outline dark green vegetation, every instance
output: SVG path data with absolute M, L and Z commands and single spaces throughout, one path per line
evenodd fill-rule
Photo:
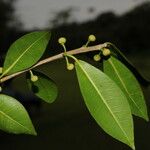
M 59 35 L 66 35 L 69 39 L 72 42 L 68 42 L 67 45 L 70 48 L 74 48 L 79 45 L 80 47 L 82 43 L 82 42 L 85 38 L 89 32 L 94 33 L 96 33 L 97 37 L 101 40 L 97 42 L 99 43 L 105 41 L 112 41 L 118 45 L 122 48 L 127 50 L 126 52 L 130 53 L 129 52 L 129 48 L 132 55 L 133 54 L 134 57 L 138 55 L 138 51 L 137 53 L 135 53 L 136 47 L 136 46 L 138 47 L 137 50 L 140 50 L 139 53 L 143 55 L 144 61 L 145 59 L 146 61 L 145 56 L 150 53 L 146 51 L 149 49 L 147 42 L 148 42 L 147 34 L 148 36 L 149 31 L 146 25 L 148 22 L 148 21 L 145 22 L 143 15 L 140 18 L 141 13 L 136 13 L 138 12 L 142 12 L 143 14 L 147 14 L 149 10 L 149 6 L 148 4 L 144 4 L 142 10 L 140 7 L 138 8 L 131 12 L 131 15 L 129 15 L 130 13 L 119 17 L 120 16 L 117 16 L 112 13 L 106 13 L 104 19 L 101 24 L 101 22 L 102 18 L 103 20 L 103 15 L 100 16 L 100 23 L 99 21 L 96 27 L 96 21 L 91 22 L 91 21 L 80 25 L 74 24 L 68 25 L 66 24 L 59 27 L 55 29 L 54 30 L 54 36 L 56 36 L 52 39 L 56 41 L 57 37 L 59 37 Z M 76 90 L 78 91 L 76 95 L 75 97 L 79 98 L 81 101 L 81 97 L 80 97 L 78 92 L 80 92 L 76 89 L 80 89 L 79 88 L 76 84 L 78 83 L 74 83 L 75 85 L 75 90 L 72 91 L 72 95 L 69 94 L 69 93 L 70 89 L 67 90 L 67 94 L 65 98 L 65 100 L 62 98 L 63 96 L 66 91 L 66 87 L 68 85 L 70 85 L 70 88 L 73 88 L 72 83 L 73 85 L 73 81 L 71 81 L 70 80 L 71 84 L 69 83 L 69 78 L 66 79 L 68 79 L 65 83 L 66 86 L 65 86 L 64 86 L 64 82 L 60 85 L 64 88 L 62 89 L 63 93 L 61 96 L 60 94 L 60 98 L 61 99 L 57 98 L 62 102 L 60 107 L 64 106 L 62 113 L 63 112 L 65 112 L 67 107 L 70 111 L 71 108 L 71 111 L 67 114 L 71 115 L 67 119 L 73 118 L 72 116 L 76 116 L 75 114 L 78 112 L 78 108 L 81 113 L 76 117 L 79 118 L 79 120 L 83 113 L 83 117 L 84 116 L 88 115 L 86 113 L 85 115 L 83 111 L 85 107 L 84 106 L 74 105 L 73 99 L 74 100 L 75 100 L 74 95 L 74 93 Z M 49 120 L 49 111 L 51 112 L 50 108 L 45 103 L 44 106 L 38 108 L 38 109 L 42 108 L 41 110 L 43 111 L 43 115 L 45 115 L 45 117 L 40 117 L 40 115 L 37 117 L 35 117 L 35 122 L 38 122 L 37 125 L 38 126 L 40 126 L 41 123 L 44 127 L 45 123 Z M 137 103 L 141 105 L 142 105 L 142 111 L 138 111 L 141 109 L 135 109 L 133 105 L 133 109 L 132 113 L 142 117 L 146 119 L 147 121 L 147 112 L 145 110 L 145 105 L 142 101 L 142 103 Z M 60 113 L 61 114 L 57 113 L 61 110 L 57 109 L 56 110 L 57 106 L 56 105 L 56 107 L 53 113 L 58 114 L 55 116 L 52 117 L 54 120 L 52 120 L 52 122 L 49 123 L 52 124 L 53 121 L 55 122 L 55 121 L 57 122 L 55 117 L 59 116 L 57 117 L 60 118 L 65 118 L 61 112 Z M 123 140 L 124 139 L 120 136 L 119 138 L 126 143 L 132 147 L 133 147 L 132 135 L 129 135 L 131 139 L 130 138 L 131 142 Z M 128 28 L 125 33 L 123 32 L 123 37 L 126 38 L 123 40 L 120 36 L 122 33 L 122 32 L 119 32 L 122 30 L 124 23 Z M 110 23 L 110 21 L 111 17 L 108 19 L 107 17 L 109 16 L 116 16 L 114 17 L 118 19 L 118 21 L 113 23 Z M 61 128 L 64 127 L 62 130 L 66 127 L 62 125 L 66 125 L 64 119 L 58 121 L 59 126 L 60 125 L 61 125 Z M 55 42 L 52 41 L 51 43 L 52 46 L 49 46 L 53 49 L 57 50 L 57 48 L 61 49 L 59 48 L 61 47 L 57 47 L 55 44 L 52 44 L 52 42 L 55 43 Z M 143 66 L 138 69 L 144 69 L 145 66 L 148 66 L 149 62 L 148 60 L 146 63 L 142 65 Z M 61 130 L 57 130 L 58 128 L 55 130 L 54 128 L 59 127 L 55 125 L 52 132 L 55 134 L 56 133 Z M 69 31 L 74 31 L 76 33 L 75 36 L 71 36 L 70 34 L 67 34 L 71 32 Z M 62 76 L 58 76 L 61 78 L 62 81 L 62 78 L 65 74 L 66 77 L 68 77 L 68 74 L 62 73 L 59 74 Z M 86 144 L 91 142 L 85 142 L 85 144 L 83 144 L 84 146 L 82 147 L 87 149 L 87 147 L 90 148 L 90 146 L 88 147 L 87 145 L 89 144 Z M 81 127 L 81 131 L 78 132 L 82 132 L 82 130 L 84 130 L 84 126 L 87 126 L 88 123 L 86 124 L 83 123 L 83 129 Z M 56 71 L 58 66 L 54 64 L 51 65 L 54 65 L 53 72 L 54 70 Z M 70 127 L 74 127 L 76 129 L 76 125 L 73 125 L 74 124 L 75 124 L 74 120 L 70 122 L 73 123 L 72 126 Z M 56 139 L 60 137 L 60 138 L 64 136 L 65 138 L 65 135 L 63 135 L 61 137 L 60 133 L 58 137 L 56 134 Z M 129 93 L 126 93 L 126 96 L 132 97 L 130 96 L 132 95 L 134 97 L 132 94 L 130 95 L 130 91 Z M 94 116 L 96 121 L 101 125 L 99 122 L 99 117 L 97 120 L 96 116 Z M 80 143 L 79 145 L 83 145 L 80 142 L 80 141 L 84 141 L 80 139 L 79 139 L 77 143 Z M 52 76 L 49 77 L 54 78 L 55 78 L 55 73 L 54 71 Z M 134 18 L 136 16 L 138 19 L 138 23 L 135 21 Z M 45 132 L 43 135 L 45 136 L 43 137 L 48 137 L 45 135 L 49 133 L 50 132 Z M 77 81 L 76 77 L 73 76 L 73 79 L 72 77 L 70 78 L 74 80 Z M 76 135 L 76 137 L 80 136 L 78 134 L 77 136 L 75 131 L 74 129 L 74 134 L 72 135 Z M 69 143 L 71 143 L 70 134 L 70 136 L 68 138 Z M 142 28 L 144 28 L 145 32 L 145 33 L 140 30 Z M 138 28 L 136 34 L 133 32 L 131 31 L 136 31 L 136 28 Z M 134 43 L 134 38 L 137 41 L 139 40 L 141 42 L 135 42 Z M 136 147 L 140 147 L 142 144 L 142 149 L 143 147 L 142 143 L 141 145 L 135 144 L 139 146 Z M 56 53 L 58 51 L 51 51 L 52 53 Z M 66 102 L 67 103 L 63 104 L 62 99 Z M 51 108 L 55 107 L 55 105 L 53 103 Z M 94 132 L 92 131 L 96 130 L 93 127 L 93 129 L 90 134 Z M 142 98 L 141 93 L 142 92 L 139 92 L 138 95 L 140 95 Z M 98 134 L 95 133 L 93 134 L 98 135 L 98 139 L 99 141 L 99 137 L 100 138 Z M 123 21 L 126 20 L 128 20 L 126 21 L 131 23 L 127 23 Z M 78 101 L 78 104 L 82 104 L 83 103 Z M 99 128 L 95 128 L 98 130 L 95 131 L 99 132 Z M 68 96 L 68 94 L 71 98 L 69 100 Z M 85 128 L 86 132 L 84 133 L 89 133 Z M 136 12 L 135 15 L 134 15 L 133 14 L 134 11 Z M 141 34 L 137 35 L 138 31 Z M 50 130 L 48 126 L 47 129 L 48 131 Z M 107 20 L 105 25 L 105 18 Z M 133 23 L 130 21 L 134 19 Z M 142 20 L 142 26 L 139 22 L 141 22 Z M 87 56 L 94 56 L 91 54 Z M 110 141 L 109 140 L 108 144 L 108 146 L 111 140 L 111 138 Z M 79 31 L 79 30 L 83 31 L 82 33 L 80 32 Z M 64 146 L 65 145 L 65 141 L 67 141 L 66 139 L 64 142 Z M 14 32 L 13 30 L 13 34 L 17 34 Z M 50 73 L 53 70 L 49 70 Z M 42 97 L 45 99 L 48 97 Z M 81 106 L 83 110 L 80 110 Z M 132 130 L 132 128 L 130 125 L 130 129 Z M 113 135 L 115 137 L 113 134 L 108 132 L 108 133 Z M 94 146 L 96 144 L 90 144 Z M 132 19 L 132 16 L 132 14 L 134 17 Z M 129 17 L 130 19 L 125 19 Z M 110 26 L 106 26 L 109 24 L 110 24 Z M 51 52 L 48 52 L 48 56 L 49 54 Z M 148 88 L 146 89 L 145 87 L 145 90 L 148 90 Z M 139 91 L 139 88 L 135 89 L 137 90 L 138 89 Z M 57 105 L 59 102 L 56 102 Z M 140 25 L 138 27 L 137 24 Z M 145 25 L 146 26 L 143 26 L 144 23 Z M 133 59 L 131 56 L 131 60 Z M 36 113 L 38 112 L 36 109 Z M 68 125 L 67 127 L 67 128 L 69 129 Z M 105 130 L 103 126 L 102 128 Z M 98 142 L 96 143 L 100 143 L 102 142 Z M 22 147 L 21 143 L 20 146 L 21 147 Z M 142 52 L 141 53 L 141 48 L 142 50 Z M 28 107 L 30 104 L 29 102 Z M 73 106 L 74 108 L 70 107 Z M 39 130 L 42 132 L 44 131 Z M 66 133 L 66 129 L 65 132 L 64 134 Z M 104 25 L 101 25 L 103 24 L 104 22 Z M 133 24 L 132 28 L 131 26 Z M 83 36 L 80 35 L 83 34 Z M 19 63 L 18 63 L 19 65 L 21 64 Z M 61 71 L 63 72 L 65 70 Z M 22 99 L 20 98 L 19 98 L 20 100 Z M 83 99 L 88 99 L 86 98 L 85 98 Z M 33 112 L 33 111 L 34 110 L 30 111 Z M 94 127 L 95 127 L 95 125 L 93 125 Z M 143 129 L 145 129 L 144 126 Z M 145 131 L 146 133 L 147 131 L 147 130 Z M 57 132 L 53 132 L 54 131 L 56 131 Z M 84 136 L 82 137 L 87 137 L 85 136 Z M 140 136 L 139 136 L 140 138 L 142 137 Z M 98 145 L 100 146 L 101 145 L 97 144 Z M 82 148 L 80 147 L 79 147 L 77 148 Z M 132 33 L 131 35 L 129 34 Z M 136 38 L 138 37 L 139 39 Z M 71 113 L 74 112 L 76 113 Z M 81 123 L 80 125 L 82 126 Z M 72 130 L 71 128 L 70 131 Z M 11 135 L 10 138 L 11 140 Z M 86 140 L 88 141 L 87 138 Z M 104 146 L 105 147 L 107 144 Z M 95 149 L 97 148 L 96 146 Z M 113 22 L 113 18 L 112 21 Z M 134 24 L 135 22 L 136 24 Z M 79 28 L 80 26 L 80 30 Z M 82 36 L 82 40 L 81 38 Z M 132 47 L 132 51 L 131 49 Z M 63 68 L 65 68 L 64 66 Z M 61 92 L 59 93 L 61 94 Z M 42 114 L 41 112 L 40 114 Z M 93 123 L 94 124 L 94 120 Z M 144 132 L 144 130 L 142 131 Z M 139 132 L 138 130 L 137 132 Z M 34 139 L 33 141 L 35 141 Z M 94 139 L 93 141 L 95 141 Z M 145 142 L 144 140 L 143 142 Z M 71 145 L 73 144 L 69 144 Z M 108 21 L 109 20 L 109 23 Z M 119 25 L 120 24 L 122 25 Z M 143 33 L 145 34 L 142 34 Z M 38 58 L 39 60 L 39 57 Z M 136 61 L 136 58 L 135 59 Z M 144 71 L 145 73 L 145 70 Z M 108 73 L 109 75 L 109 72 Z M 61 81 L 60 82 L 61 84 Z M 67 82 L 67 85 L 66 83 Z M 139 99 L 139 96 L 138 97 Z M 132 107 L 132 104 L 131 105 Z M 59 105 L 58 106 L 59 108 Z M 76 106 L 78 107 L 75 107 Z M 91 113 L 92 115 L 92 112 Z M 64 114 L 65 116 L 65 113 Z M 119 133 L 120 135 L 120 132 Z M 15 138 L 14 139 L 15 141 Z M 74 141 L 74 138 L 73 139 Z M 40 146 L 39 147 L 40 149 Z
M 51 105 L 41 102 L 40 107 L 36 107 L 36 105 L 33 105 L 27 101 L 25 103 L 30 113 L 30 115 L 35 126 L 36 130 L 38 130 L 38 135 L 36 138 L 34 137 L 23 135 L 17 136 L 8 134 L 1 132 L 0 137 L 1 141 L 0 144 L 1 148 L 7 150 L 11 149 L 13 150 L 20 149 L 24 150 L 34 148 L 38 150 L 51 148 L 56 150 L 61 148 L 69 150 L 83 149 L 90 150 L 92 149 L 97 150 L 102 149 L 106 150 L 111 148 L 112 149 L 120 149 L 129 150 L 130 148 L 115 140 L 101 130 L 89 113 L 85 105 L 80 93 L 75 71 L 68 72 L 65 68 L 65 60 L 59 60 L 57 61 L 40 67 L 40 70 L 54 80 L 59 88 L 59 94 L 55 102 Z M 148 124 L 141 119 L 134 117 L 135 127 L 135 135 L 136 149 L 139 150 L 140 149 L 149 150 L 149 143 L 150 133 L 149 122 Z M 146 55 L 144 60 L 141 58 L 144 57 L 140 55 L 136 58 L 132 57 L 130 59 L 142 73 L 143 71 L 145 75 L 150 76 L 150 72 L 148 68 L 150 67 L 149 63 L 142 68 L 140 66 L 146 62 L 149 62 L 149 57 L 150 56 Z M 16 78 L 13 82 L 12 87 L 14 91 L 21 93 L 28 91 L 28 86 L 24 79 L 24 75 Z M 148 101 L 150 96 L 150 88 L 144 88 L 144 92 L 147 100 L 148 107 L 150 106 L 150 102 Z M 92 63 L 88 58 L 84 57 L 80 58 Z M 23 144 L 27 142 L 29 144 Z M 97 67 L 99 67 L 97 63 Z
M 99 39 L 98 43 L 102 43 L 108 41 L 109 41 L 115 44 L 121 49 L 122 49 L 124 53 L 136 53 L 141 51 L 143 52 L 147 51 L 147 53 L 150 49 L 148 44 L 149 42 L 150 28 L 149 30 L 150 18 L 150 2 L 146 2 L 138 6 L 130 11 L 122 15 L 118 15 L 112 12 L 108 12 L 101 14 L 94 19 L 80 24 L 79 23 L 75 23 L 67 24 L 69 23 L 59 25 L 57 28 L 53 27 L 49 29 L 54 31 L 52 32 L 53 36 L 53 37 L 49 49 L 51 49 L 54 51 L 51 53 L 57 53 L 60 49 L 60 48 L 57 43 L 57 39 L 62 36 L 65 36 L 69 41 L 67 45 L 70 49 L 76 48 L 81 46 L 81 44 L 85 43 L 86 39 L 89 34 L 93 34 L 96 35 L 97 39 Z M 18 23 L 14 26 L 10 28 L 10 26 L 6 25 L 6 24 L 10 24 L 9 23 L 12 18 L 15 22 L 16 21 L 12 15 L 14 14 L 14 8 L 11 13 L 7 12 L 2 12 L 1 15 L 1 19 L 0 23 L 2 24 L 3 22 L 4 14 L 8 13 L 7 18 L 5 17 L 6 18 L 5 28 L 1 26 L 0 30 L 1 42 L 0 40 L 1 53 L 5 54 L 7 50 L 11 43 L 16 39 L 27 32 L 29 32 L 21 29 L 19 23 Z M 10 0 L 9 6 L 13 7 L 13 5 Z M 4 7 L 2 3 L 0 6 Z M 72 35 L 69 34 L 72 33 Z
M 110 43 L 105 43 L 93 50 L 91 46 L 91 51 L 94 50 L 98 51 L 98 55 L 102 57 L 101 64 L 103 68 L 102 70 L 97 68 L 86 62 L 80 60 L 73 55 L 82 53 L 82 51 L 87 51 L 88 45 L 82 47 L 82 49 L 72 50 L 71 56 L 67 51 L 65 46 L 66 40 L 65 38 L 59 38 L 58 42 L 64 49 L 64 54 L 59 54 L 45 59 L 39 62 L 38 61 L 44 53 L 50 39 L 50 32 L 39 31 L 30 33 L 23 36 L 14 42 L 9 48 L 5 58 L 3 67 L 1 67 L 0 84 L 23 73 L 27 73 L 26 79 L 29 84 L 29 90 L 33 91 L 37 97 L 49 103 L 53 103 L 58 94 L 57 87 L 53 81 L 44 74 L 32 71 L 36 67 L 47 63 L 64 57 L 66 61 L 67 69 L 73 71 L 74 65 L 70 61 L 69 59 L 73 59 L 75 66 L 78 81 L 82 96 L 89 111 L 100 127 L 107 133 L 116 139 L 130 146 L 133 150 L 135 149 L 134 138 L 133 114 L 146 120 L 149 121 L 149 118 L 147 114 L 147 109 L 142 91 L 138 82 L 138 77 L 136 78 L 128 66 L 132 66 L 134 71 L 138 72 L 134 67 L 122 53 L 122 52 Z M 36 132 L 24 107 L 15 99 L 6 94 L 0 94 L 0 129 L 10 133 L 23 134 L 21 133 L 36 135 Z M 88 43 L 97 39 L 93 34 L 88 37 Z M 140 78 L 147 83 L 150 83 L 145 79 L 139 74 Z M 128 63 L 125 65 L 118 59 L 124 60 Z M 71 64 L 73 65 L 72 70 L 67 67 Z M 1 92 L 3 93 L 3 90 L 1 86 Z

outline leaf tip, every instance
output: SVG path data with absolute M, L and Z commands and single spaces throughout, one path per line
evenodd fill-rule
M 134 150 L 135 150 L 135 145 L 133 144 L 132 143 L 131 148 Z
M 134 140 L 130 142 L 129 145 L 132 149 L 133 150 L 135 150 L 135 147 Z
M 141 117 L 147 122 L 149 122 L 149 117 L 147 113 L 146 113 Z
M 27 132 L 25 132 L 25 134 L 34 135 L 32 136 L 37 136 L 37 133 L 33 124 L 32 125 L 32 121 L 31 123 L 30 126 L 31 124 L 30 129 L 29 127 Z
M 149 117 L 148 114 L 145 118 L 146 121 L 149 122 Z
M 33 129 L 30 134 L 34 136 L 37 136 L 37 133 L 35 129 Z

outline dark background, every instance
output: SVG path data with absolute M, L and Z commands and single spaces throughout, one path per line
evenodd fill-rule
M 32 119 L 38 133 L 37 137 L 26 135 L 14 135 L 5 133 L 0 130 L 0 149 L 5 150 L 17 150 L 34 149 L 38 150 L 45 149 L 51 149 L 60 150 L 58 149 L 73 150 L 79 149 L 84 150 L 99 150 L 101 149 L 106 150 L 110 149 L 119 150 L 128 150 L 130 148 L 114 139 L 105 133 L 96 123 L 89 113 L 85 106 L 81 95 L 79 89 L 75 73 L 75 71 L 70 72 L 66 70 L 64 60 L 59 60 L 40 67 L 41 70 L 55 81 L 58 85 L 59 93 L 57 100 L 51 105 L 45 103 L 35 97 L 32 93 L 28 92 L 27 85 L 25 79 L 25 75 L 22 75 L 10 81 L 5 83 L 7 88 L 4 88 L 4 92 L 17 98 L 27 109 Z M 71 49 L 79 47 L 86 43 L 87 38 L 89 34 L 95 34 L 98 40 L 92 44 L 97 44 L 109 41 L 117 45 L 122 51 L 133 63 L 137 68 L 146 78 L 150 79 L 150 45 L 149 47 L 150 39 L 150 2 L 146 2 L 121 15 L 118 15 L 112 12 L 106 12 L 98 15 L 95 19 L 81 23 L 74 22 L 70 23 L 68 21 L 71 15 L 72 7 L 58 13 L 50 23 L 51 28 L 43 29 L 34 29 L 37 30 L 52 30 L 52 38 L 44 57 L 46 57 L 62 51 L 62 49 L 57 43 L 57 39 L 61 36 L 65 36 L 67 39 L 67 48 Z M 2 0 L 0 2 L 0 66 L 2 66 L 5 55 L 11 43 L 21 36 L 32 31 L 27 31 L 23 28 L 23 24 L 15 17 L 14 12 L 15 0 L 10 0 L 6 1 Z M 134 117 L 135 127 L 135 144 L 137 150 L 149 150 L 150 146 L 149 142 L 150 136 L 150 124 L 139 118 Z M 149 110 L 150 102 L 149 98 L 150 96 L 150 87 L 142 87 L 144 92 L 148 108 Z M 97 66 L 99 65 L 90 59 L 94 55 L 90 53 L 81 57 Z

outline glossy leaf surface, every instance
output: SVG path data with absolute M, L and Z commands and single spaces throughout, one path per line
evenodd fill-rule
M 6 56 L 4 64 L 3 72 L 3 76 L 7 74 L 11 74 L 28 68 L 32 66 L 34 64 L 40 59 L 44 52 L 49 41 L 50 35 L 50 34 L 51 33 L 42 31 L 40 32 L 33 32 L 25 35 L 13 43 L 10 47 Z
M 29 78 L 28 81 L 29 89 L 34 92 L 34 94 L 43 100 L 49 103 L 51 103 L 55 101 L 57 97 L 58 93 L 58 90 L 56 85 L 50 78 L 43 74 L 36 71 L 36 73 L 34 70 L 34 74 L 38 76 L 38 80 L 36 82 L 32 82 Z
M 128 99 L 131 109 L 132 113 L 137 116 L 144 118 L 146 120 L 148 120 L 147 110 L 144 98 L 142 91 L 138 82 L 130 70 L 123 64 L 120 61 L 113 57 L 110 57 L 108 60 L 104 61 L 104 72 L 113 80 L 114 80 L 121 89 L 125 94 Z
M 36 135 L 36 132 L 33 126 L 28 114 L 22 104 L 20 103 L 15 99 L 11 97 L 6 95 L 0 94 L 0 129 L 4 131 L 17 134 L 21 134 L 22 133 Z
M 131 113 L 129 105 L 125 96 L 123 93 L 113 80 L 112 80 L 106 75 L 101 71 L 87 63 L 80 60 L 76 62 L 76 70 L 80 88 L 82 94 L 85 102 L 91 114 L 96 121 L 104 130 L 106 132 L 113 137 L 125 143 L 134 149 L 134 143 L 133 126 L 133 122 Z

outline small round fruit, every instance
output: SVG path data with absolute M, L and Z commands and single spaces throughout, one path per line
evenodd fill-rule
M 3 69 L 4 68 L 0 67 L 0 74 L 2 74 Z
M 109 49 L 105 48 L 102 53 L 103 53 L 104 56 L 108 56 L 112 53 L 111 52 Z
M 38 80 L 38 76 L 35 75 L 31 77 L 31 81 L 34 82 L 36 82 Z
M 99 54 L 95 54 L 97 55 L 94 55 L 93 59 L 96 61 L 100 61 L 101 60 L 101 56 Z
M 74 64 L 71 63 L 67 65 L 67 69 L 69 70 L 73 70 L 74 68 Z
M 61 44 L 65 44 L 66 42 L 66 38 L 64 37 L 62 37 L 58 39 L 58 43 Z
M 95 35 L 89 35 L 88 40 L 92 42 L 94 42 L 96 39 Z

